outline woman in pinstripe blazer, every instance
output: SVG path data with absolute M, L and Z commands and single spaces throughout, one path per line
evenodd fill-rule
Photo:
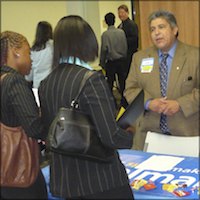
M 11 31 L 3 31 L 0 36 L 0 41 L 1 49 L 0 60 L 1 76 L 3 76 L 1 82 L 1 116 L 0 122 L 10 127 L 15 127 L 22 126 L 28 136 L 29 137 L 37 139 L 44 139 L 46 136 L 44 132 L 40 117 L 39 116 L 39 110 L 35 101 L 33 92 L 29 87 L 27 82 L 24 78 L 24 75 L 26 75 L 30 72 L 31 66 L 30 52 L 30 48 L 27 39 L 22 35 L 18 33 Z M 0 187 L 1 194 L 0 199 L 47 199 L 47 192 L 46 187 L 45 180 L 40 169 L 38 175 L 38 176 L 35 182 L 30 186 L 25 188 L 17 187 Z M 3 154 L 2 148 L 0 153 Z M 12 176 L 9 173 L 8 176 Z
M 103 75 L 99 72 L 95 72 L 86 83 L 84 90 L 80 97 L 79 106 L 81 110 L 91 116 L 96 127 L 96 133 L 105 147 L 113 149 L 114 155 L 109 163 L 103 163 L 81 159 L 76 157 L 65 156 L 51 152 L 50 173 L 50 188 L 52 195 L 68 199 L 133 199 L 133 195 L 130 187 L 128 178 L 124 167 L 120 160 L 116 149 L 121 148 L 130 148 L 132 145 L 132 134 L 127 132 L 118 127 L 115 120 L 115 105 L 111 92 Z M 50 75 L 42 82 L 39 88 L 39 94 L 41 105 L 42 118 L 47 131 L 59 108 L 64 106 L 69 107 L 70 103 L 77 94 L 81 80 L 86 72 L 92 68 L 86 62 L 94 61 L 98 54 L 98 46 L 96 38 L 93 31 L 87 22 L 78 16 L 68 16 L 62 18 L 58 23 L 55 29 L 54 36 L 54 69 Z

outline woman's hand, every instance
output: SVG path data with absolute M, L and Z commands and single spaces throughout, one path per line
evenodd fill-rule
M 135 126 L 128 126 L 130 127 L 126 128 L 126 131 L 132 134 L 133 134 L 137 131 L 136 130 Z

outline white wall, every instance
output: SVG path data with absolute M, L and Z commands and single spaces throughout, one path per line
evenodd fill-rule
M 9 30 L 18 32 L 26 36 L 31 46 L 35 37 L 35 33 L 37 25 L 38 22 L 44 20 L 44 21 L 48 21 L 52 26 L 54 28 L 58 20 L 65 15 L 66 15 L 66 2 L 62 1 L 1 1 L 1 31 Z
M 97 1 L 79 1 L 71 2 L 73 1 L 68 1 L 66 2 L 67 8 L 67 14 L 74 14 L 79 15 L 88 22 L 94 31 L 97 37 L 98 42 L 100 41 L 101 31 L 100 22 L 99 24 L 100 19 L 99 6 L 99 2 Z
M 104 21 L 104 17 L 108 12 L 112 12 L 114 13 L 116 17 L 116 21 L 115 26 L 117 27 L 120 23 L 117 12 L 118 7 L 122 4 L 126 4 L 128 6 L 130 13 L 130 18 L 132 18 L 131 11 L 131 2 L 129 1 L 112 1 L 106 1 L 102 0 L 104 1 L 68 1 L 66 2 L 67 8 L 67 14 L 74 14 L 82 16 L 91 26 L 93 29 L 96 35 L 100 50 L 101 42 L 101 36 L 103 32 L 107 29 L 107 27 Z M 98 70 L 99 58 L 93 63 L 90 64 Z
M 118 26 L 120 23 L 117 13 L 117 8 L 122 4 L 126 4 L 129 8 L 131 14 L 131 2 L 123 0 L 119 1 L 103 1 L 105 0 L 99 1 L 94 0 L 92 1 L 85 1 L 81 0 L 77 1 L 73 0 L 69 1 L 23 1 L 16 1 L 1 1 L 1 31 L 10 30 L 15 31 L 21 33 L 26 36 L 31 46 L 34 40 L 36 28 L 38 22 L 42 20 L 47 21 L 52 24 L 53 29 L 60 18 L 67 15 L 73 14 L 82 16 L 92 27 L 96 35 L 100 49 L 101 43 L 101 35 L 107 28 L 104 22 L 104 18 L 105 14 L 109 12 L 113 12 L 116 17 L 116 21 L 115 25 Z M 97 60 L 91 65 L 98 67 L 99 60 Z
M 99 21 L 100 21 L 99 15 L 100 17 L 99 10 L 99 5 L 98 1 L 68 1 L 66 2 L 67 10 L 67 15 L 71 15 L 76 14 L 74 15 L 79 15 L 90 24 L 90 25 L 94 31 L 98 41 L 98 44 L 100 44 L 101 33 L 101 29 Z M 89 63 L 96 69 L 100 69 L 98 65 L 99 63 L 99 58 L 97 58 L 93 63 Z

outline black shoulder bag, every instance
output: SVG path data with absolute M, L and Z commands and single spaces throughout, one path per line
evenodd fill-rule
M 93 161 L 108 162 L 110 161 L 114 154 L 114 150 L 107 147 L 103 145 L 96 133 L 96 129 L 93 124 L 91 118 L 86 114 L 82 112 L 78 109 L 79 105 L 78 104 L 78 99 L 84 87 L 86 82 L 94 72 L 88 71 L 84 76 L 83 80 L 82 80 L 78 94 L 72 102 L 70 108 L 62 107 L 60 109 L 52 123 L 49 130 L 47 140 L 47 147 L 51 151 L 64 155 L 76 157 Z

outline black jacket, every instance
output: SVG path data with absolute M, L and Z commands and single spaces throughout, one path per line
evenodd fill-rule
M 12 68 L 8 66 L 1 66 L 1 74 L 7 74 L 3 79 L 1 85 L 1 122 L 8 126 L 14 127 L 18 126 L 22 126 L 29 137 L 38 138 L 45 138 L 46 135 L 43 129 L 43 126 L 41 122 L 41 118 L 39 116 L 39 109 L 36 103 L 34 95 L 27 82 L 22 75 Z
M 52 153 L 50 168 L 50 189 L 53 195 L 59 196 L 65 198 L 89 195 L 108 190 L 128 184 L 129 182 L 125 169 L 119 158 L 116 148 L 130 148 L 132 145 L 132 135 L 124 131 L 117 126 L 115 119 L 115 108 L 114 101 L 106 81 L 101 73 L 97 72 L 87 81 L 84 89 L 80 97 L 79 106 L 81 110 L 90 115 L 97 130 L 97 134 L 104 145 L 114 149 L 115 153 L 110 163 L 100 163 L 92 161 L 93 162 L 74 157 L 64 156 L 54 153 Z M 87 69 L 76 65 L 66 64 L 62 64 L 54 70 L 41 84 L 39 88 L 39 95 L 41 103 L 41 108 L 43 121 L 47 130 L 55 116 L 61 106 L 69 106 L 74 97 L 75 97 L 80 85 L 80 83 Z
M 132 20 L 129 18 L 127 19 L 120 24 L 118 28 L 120 27 L 121 28 L 124 30 L 127 40 L 128 48 L 128 54 L 132 54 L 136 52 L 138 48 L 138 27 L 136 23 Z

